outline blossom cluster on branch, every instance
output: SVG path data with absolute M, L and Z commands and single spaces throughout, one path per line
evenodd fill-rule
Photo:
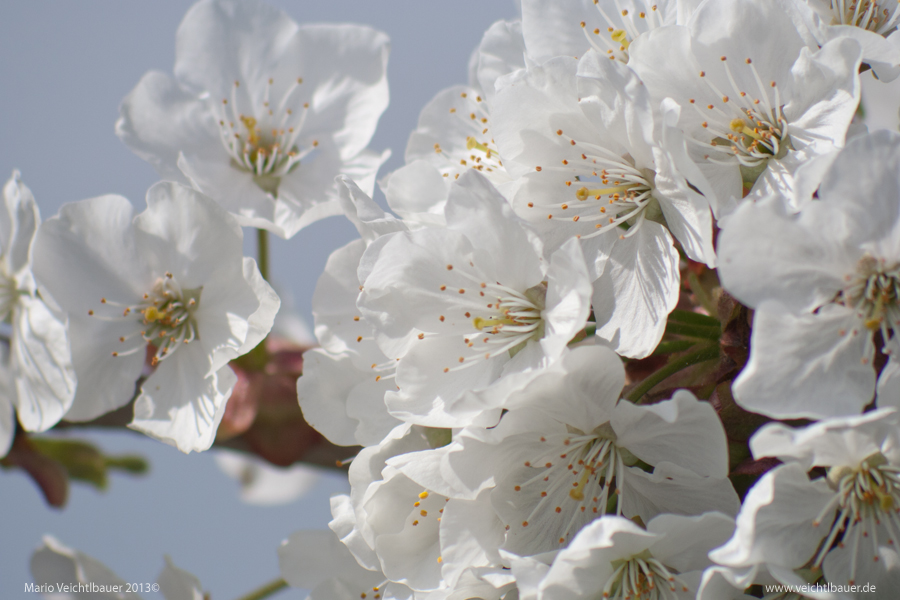
M 60 421 L 90 420 L 135 401 L 131 427 L 189 452 L 211 447 L 239 373 L 270 360 L 264 345 L 281 302 L 266 280 L 265 231 L 288 239 L 314 220 L 343 214 L 360 237 L 331 254 L 312 298 L 318 348 L 306 351 L 296 393 L 306 421 L 334 445 L 360 447 L 348 470 L 351 492 L 331 498 L 330 531 L 294 533 L 279 550 L 283 579 L 315 598 L 735 600 L 745 598 L 894 598 L 900 588 L 900 371 L 900 133 L 868 130 L 857 120 L 862 72 L 888 82 L 900 74 L 900 4 L 887 0 L 521 0 L 521 20 L 494 23 L 471 56 L 468 83 L 443 90 L 423 109 L 400 168 L 379 180 L 390 213 L 372 200 L 376 174 L 387 155 L 366 149 L 387 101 L 387 36 L 357 25 L 297 25 L 284 14 L 252 0 L 203 0 L 190 9 L 177 33 L 175 75 L 148 72 L 122 104 L 117 135 L 165 179 L 148 190 L 147 210 L 136 216 L 126 199 L 110 195 L 70 204 L 44 223 L 17 173 L 6 186 L 1 221 L 4 314 L 11 325 L 4 365 L 0 442 L 10 446 L 13 406 L 25 431 L 44 431 Z M 260 229 L 260 264 L 242 255 L 242 226 Z M 40 560 L 92 561 L 48 538 Z M 183 590 L 166 598 L 195 598 L 200 584 L 178 571 Z

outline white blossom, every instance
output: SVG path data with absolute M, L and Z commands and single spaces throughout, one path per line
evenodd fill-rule
M 508 78 L 495 103 L 500 110 L 495 125 L 497 140 L 507 160 L 507 169 L 522 179 L 513 202 L 517 213 L 536 227 L 551 250 L 570 238 L 579 238 L 594 280 L 593 308 L 598 325 L 598 336 L 610 341 L 619 354 L 642 358 L 654 350 L 663 333 L 666 318 L 677 302 L 679 287 L 679 256 L 673 245 L 673 234 L 691 258 L 714 265 L 715 256 L 712 244 L 712 217 L 708 200 L 689 185 L 688 178 L 706 188 L 699 170 L 688 160 L 682 134 L 667 123 L 677 115 L 666 115 L 654 109 L 643 85 L 630 68 L 590 50 L 580 61 L 562 57 L 519 73 L 519 79 Z
M 304 353 L 304 373 L 297 383 L 299 402 L 306 420 L 333 443 L 341 445 L 376 445 L 400 422 L 388 414 L 383 395 L 396 387 L 394 380 L 397 362 L 386 357 L 375 342 L 373 328 L 355 306 L 360 289 L 357 273 L 365 248 L 384 234 L 405 230 L 410 224 L 384 212 L 349 179 L 341 180 L 341 200 L 345 214 L 357 228 L 361 236 L 331 254 L 317 283 L 313 297 L 313 310 L 316 336 L 322 347 Z
M 44 431 L 55 425 L 71 406 L 75 392 L 75 374 L 72 367 L 65 318 L 47 305 L 38 292 L 32 272 L 32 249 L 35 233 L 40 223 L 40 215 L 32 193 L 22 182 L 17 170 L 3 188 L 3 206 L 0 210 L 0 318 L 6 329 L 0 331 L 3 339 L 0 362 L 0 458 L 6 454 L 14 437 L 16 417 L 26 431 Z
M 386 400 L 393 416 L 423 425 L 442 427 L 464 425 L 480 415 L 495 422 L 499 410 L 486 405 L 472 410 L 456 403 L 469 391 L 491 389 L 495 406 L 506 391 L 525 384 L 538 368 L 561 356 L 570 340 L 584 328 L 588 314 L 589 287 L 584 259 L 576 243 L 561 247 L 545 262 L 542 245 L 533 232 L 515 216 L 504 199 L 481 174 L 471 171 L 454 183 L 445 211 L 448 227 L 396 233 L 368 249 L 362 260 L 370 266 L 357 304 L 362 314 L 375 329 L 377 342 L 387 357 L 398 358 L 396 380 L 399 392 Z
M 567 0 L 555 2 L 548 2 L 541 0 L 522 0 L 523 28 L 526 46 L 530 57 L 540 64 L 556 56 L 582 57 L 590 48 L 623 62 L 628 62 L 628 48 L 638 37 L 663 25 L 684 24 L 700 0 Z
M 818 49 L 782 2 L 774 0 L 722 0 L 702 3 L 685 26 L 673 25 L 659 28 L 632 44 L 629 65 L 634 68 L 657 103 L 668 97 L 681 106 L 679 126 L 684 130 L 691 156 L 714 189 L 713 208 L 720 219 L 727 216 L 742 196 L 743 185 L 756 191 L 777 190 L 788 194 L 795 170 L 806 161 L 843 145 L 848 127 L 859 103 L 860 87 L 857 71 L 860 59 L 859 43 L 846 38 L 835 39 Z
M 164 178 L 191 184 L 223 205 L 243 225 L 265 228 L 286 239 L 316 220 L 340 213 L 335 175 L 348 174 L 371 194 L 377 169 L 388 156 L 365 149 L 388 102 L 386 67 L 389 44 L 386 35 L 362 25 L 298 25 L 282 12 L 256 1 L 204 0 L 192 7 L 179 27 L 176 39 L 175 78 L 156 71 L 148 72 L 123 103 L 116 132 L 133 151 L 152 164 Z
M 85 422 L 128 403 L 134 395 L 146 358 L 156 370 L 139 383 L 132 427 L 186 451 L 203 451 L 211 445 L 236 379 L 227 362 L 253 349 L 269 332 L 281 301 L 262 278 L 253 259 L 242 257 L 243 234 L 237 222 L 215 202 L 199 193 L 175 183 L 157 183 L 147 192 L 147 209 L 136 217 L 128 200 L 118 196 L 104 196 L 66 205 L 38 231 L 34 252 L 35 273 L 52 296 L 68 314 L 74 369 L 79 381 L 73 404 L 65 418 Z
M 556 554 L 549 567 L 534 559 L 512 559 L 512 570 L 519 580 L 520 597 L 524 600 L 565 600 L 591 597 L 672 600 L 694 597 L 702 570 L 710 564 L 707 553 L 730 536 L 734 528 L 733 518 L 715 512 L 693 517 L 673 515 L 660 515 L 651 520 L 645 530 L 626 518 L 611 515 L 595 520 L 579 532 L 570 545 Z
M 430 452 L 399 456 L 387 462 L 423 486 L 452 498 L 477 499 L 484 490 L 491 490 L 490 501 L 507 530 L 504 549 L 522 555 L 532 555 L 567 546 L 584 525 L 609 512 L 629 517 L 640 516 L 645 522 L 659 513 L 697 514 L 712 510 L 735 514 L 740 504 L 727 476 L 725 434 L 712 407 L 695 399 L 691 393 L 679 390 L 671 400 L 643 407 L 618 399 L 625 379 L 621 363 L 612 351 L 596 345 L 576 349 L 542 372 L 525 389 L 511 396 L 504 405 L 508 411 L 495 428 L 469 427 L 461 431 L 450 445 Z
M 817 418 L 858 413 L 872 400 L 877 378 L 872 365 L 878 343 L 889 357 L 897 351 L 895 329 L 900 323 L 900 175 L 900 135 L 883 131 L 853 139 L 834 161 L 818 190 L 818 200 L 806 204 L 798 215 L 786 214 L 780 197 L 742 206 L 720 237 L 720 275 L 726 289 L 750 307 L 756 308 L 749 361 L 734 385 L 737 402 L 749 410 L 780 418 L 807 417 Z M 896 406 L 900 401 L 895 361 L 892 357 L 878 378 L 879 404 Z
M 30 566 L 36 585 L 52 591 L 44 595 L 55 600 L 76 600 L 80 598 L 113 598 L 125 600 L 140 600 L 141 596 L 134 590 L 135 586 L 129 584 L 96 559 L 77 550 L 68 548 L 51 536 L 44 536 L 42 545 L 32 554 Z M 194 575 L 175 566 L 167 555 L 165 565 L 155 584 L 165 600 L 205 600 L 206 596 L 199 581 Z M 150 591 L 151 584 L 145 584 L 145 591 Z M 69 590 L 60 590 L 66 585 Z
M 813 30 L 820 44 L 841 37 L 850 37 L 859 42 L 862 48 L 862 61 L 870 66 L 879 80 L 886 82 L 893 81 L 900 73 L 900 34 L 897 29 L 900 24 L 900 10 L 894 0 L 865 0 L 859 1 L 835 0 L 806 0 L 817 16 Z
M 789 569 L 810 568 L 823 573 L 827 581 L 836 584 L 873 583 L 880 591 L 896 590 L 900 580 L 900 559 L 896 550 L 900 527 L 900 422 L 894 409 L 883 409 L 860 416 L 830 419 L 796 430 L 777 423 L 768 425 L 755 434 L 750 443 L 754 457 L 775 456 L 787 463 L 767 473 L 749 492 L 737 520 L 737 530 L 730 541 L 709 555 L 715 562 L 733 568 L 744 568 L 763 563 Z M 805 474 L 814 467 L 827 468 L 827 477 L 810 480 Z M 867 597 L 862 593 L 853 597 Z

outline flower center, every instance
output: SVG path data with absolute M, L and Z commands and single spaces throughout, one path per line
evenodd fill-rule
M 613 512 L 621 516 L 623 491 L 621 481 L 626 467 L 636 465 L 639 460 L 626 449 L 617 446 L 615 433 L 607 422 L 587 435 L 573 429 L 572 434 L 564 436 L 540 436 L 542 451 L 531 460 L 525 462 L 526 474 L 535 473 L 523 483 L 513 486 L 516 492 L 524 495 L 533 501 L 532 509 L 520 526 L 525 529 L 537 516 L 548 515 L 556 521 L 544 521 L 541 528 L 544 535 L 552 535 L 559 545 L 566 545 L 583 526 L 598 516 Z
M 446 166 L 440 169 L 444 178 L 453 174 L 454 179 L 458 179 L 461 174 L 460 166 L 464 167 L 463 171 L 470 168 L 481 172 L 494 182 L 502 182 L 508 179 L 498 149 L 489 131 L 489 108 L 481 96 L 467 92 L 460 92 L 459 104 L 450 108 L 451 119 L 456 119 L 455 128 L 467 132 L 465 152 L 460 148 L 447 150 L 439 143 L 434 144 L 434 152 L 447 160 Z
M 690 590 L 683 580 L 676 575 L 677 571 L 670 570 L 653 556 L 647 549 L 631 558 L 612 562 L 614 571 L 604 587 L 602 597 L 606 598 L 634 600 L 677 600 L 679 592 L 686 593 Z
M 656 28 L 663 25 L 663 20 L 656 4 L 651 4 L 649 0 L 643 0 L 645 10 L 631 11 L 622 8 L 618 0 L 614 0 L 617 8 L 616 16 L 621 15 L 621 18 L 611 18 L 610 14 L 605 11 L 600 2 L 595 1 L 594 4 L 602 20 L 608 27 L 589 29 L 585 21 L 581 21 L 580 25 L 590 45 L 598 52 L 607 54 L 611 58 L 627 64 L 629 56 L 627 51 L 632 41 L 642 33 Z
M 862 538 L 870 539 L 873 561 L 879 561 L 879 531 L 888 533 L 888 545 L 895 546 L 900 532 L 900 468 L 887 464 L 887 459 L 879 452 L 862 461 L 858 468 L 836 467 L 829 470 L 828 479 L 837 492 L 812 524 L 817 528 L 831 509 L 837 508 L 837 513 L 829 532 L 813 563 L 813 569 L 820 569 L 826 555 L 841 532 L 843 536 L 839 543 L 841 547 L 852 544 L 850 572 L 851 585 L 855 580 L 859 546 Z
M 269 78 L 260 107 L 251 99 L 249 90 L 244 94 L 239 81 L 234 82 L 231 99 L 222 99 L 221 104 L 215 108 L 222 142 L 231 159 L 232 165 L 253 175 L 254 181 L 261 189 L 276 196 L 281 177 L 296 169 L 302 158 L 310 153 L 318 144 L 315 140 L 310 148 L 300 149 L 297 140 L 308 113 L 309 105 L 295 98 L 303 80 L 299 77 L 287 90 L 278 104 L 269 101 L 274 80 Z
M 765 85 L 751 58 L 743 60 L 744 79 L 754 81 L 758 96 L 754 98 L 751 93 L 741 89 L 727 58 L 723 55 L 720 59 L 732 95 L 724 93 L 704 70 L 699 73 L 701 87 L 705 87 L 715 99 L 704 106 L 695 98 L 689 99 L 689 104 L 702 118 L 701 126 L 706 132 L 706 140 L 688 136 L 690 141 L 710 152 L 703 158 L 718 164 L 737 164 L 741 167 L 745 181 L 754 181 L 765 167 L 768 159 L 782 159 L 791 148 L 788 123 L 783 112 L 783 106 L 778 85 L 774 80 Z
M 194 289 L 182 289 L 170 272 L 163 278 L 159 278 L 149 292 L 144 294 L 141 302 L 130 305 L 114 302 L 102 297 L 101 304 L 123 310 L 120 315 L 112 316 L 98 315 L 91 309 L 89 315 L 108 321 L 134 321 L 136 316 L 141 315 L 137 321 L 140 325 L 140 329 L 132 334 L 118 338 L 125 350 L 112 352 L 113 357 L 127 356 L 152 347 L 150 351 L 152 355 L 151 363 L 154 367 L 162 360 L 169 356 L 182 344 L 187 344 L 199 338 L 196 320 L 194 314 L 198 308 L 202 287 Z M 132 341 L 137 338 L 137 345 Z
M 879 260 L 867 254 L 858 262 L 856 274 L 848 276 L 849 285 L 840 292 L 836 302 L 857 310 L 864 320 L 865 326 L 872 331 L 882 330 L 885 342 L 894 327 L 900 325 L 900 264 L 886 265 L 884 259 Z
M 524 347 L 529 341 L 541 339 L 544 334 L 544 323 L 542 315 L 546 293 L 546 283 L 541 283 L 522 293 L 499 283 L 491 284 L 482 281 L 479 285 L 479 298 L 487 298 L 493 300 L 485 305 L 477 301 L 473 306 L 463 304 L 467 309 L 465 316 L 472 319 L 473 332 L 466 334 L 463 339 L 465 348 L 456 365 L 444 368 L 445 373 L 469 367 L 479 360 L 489 359 L 507 353 L 513 356 Z M 441 291 L 457 292 L 442 286 Z M 465 289 L 459 289 L 458 294 L 465 295 Z
M 887 2 L 876 0 L 831 0 L 832 25 L 849 25 L 859 27 L 885 36 L 897 27 L 900 14 L 897 2 Z
M 554 131 L 558 137 L 568 141 L 573 151 L 572 159 L 562 159 L 562 167 L 536 166 L 536 172 L 552 172 L 561 171 L 572 175 L 563 183 L 569 188 L 568 195 L 574 187 L 574 198 L 570 195 L 558 203 L 551 194 L 544 195 L 545 201 L 539 204 L 530 201 L 527 208 L 536 208 L 547 212 L 547 219 L 562 218 L 578 224 L 583 232 L 575 237 L 586 239 L 613 230 L 626 223 L 631 225 L 628 233 L 620 232 L 620 236 L 627 237 L 635 233 L 645 217 L 645 209 L 653 203 L 655 171 L 638 166 L 630 154 L 621 155 L 603 146 L 570 137 L 560 129 Z

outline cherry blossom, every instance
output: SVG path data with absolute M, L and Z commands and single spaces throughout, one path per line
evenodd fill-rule
M 786 214 L 780 197 L 742 206 L 720 238 L 721 275 L 725 288 L 749 306 L 756 308 L 750 361 L 734 385 L 736 400 L 750 410 L 781 418 L 805 416 L 817 418 L 858 413 L 873 399 L 877 375 L 872 366 L 877 344 L 890 357 L 897 351 L 895 327 L 900 323 L 898 303 L 898 220 L 900 213 L 900 135 L 885 131 L 853 139 L 834 161 L 817 191 L 818 201 L 807 203 L 798 215 Z M 896 363 L 892 357 L 877 379 L 881 405 L 897 405 L 900 399 L 896 381 Z
M 795 171 L 804 162 L 842 146 L 861 94 L 857 72 L 860 59 L 860 44 L 842 36 L 818 48 L 782 2 L 771 0 L 723 0 L 701 4 L 686 25 L 661 27 L 638 40 L 630 49 L 632 65 L 656 102 L 671 97 L 681 106 L 679 126 L 684 130 L 691 156 L 716 192 L 712 204 L 718 218 L 727 217 L 741 197 L 743 186 L 760 192 L 775 189 L 788 194 Z M 658 57 L 669 54 L 668 60 L 660 61 Z
M 116 133 L 133 151 L 153 165 L 163 178 L 191 184 L 223 205 L 243 225 L 267 229 L 286 239 L 317 219 L 341 213 L 335 176 L 342 173 L 352 177 L 371 194 L 376 172 L 388 155 L 365 149 L 388 102 L 386 67 L 389 44 L 385 34 L 360 25 L 298 25 L 284 13 L 257 1 L 204 0 L 191 7 L 176 33 L 175 78 L 156 71 L 148 72 L 123 103 Z
M 199 193 L 175 183 L 157 183 L 147 193 L 148 208 L 136 217 L 128 200 L 118 196 L 104 196 L 66 205 L 38 231 L 34 252 L 35 274 L 68 315 L 74 370 L 80 381 L 67 420 L 85 421 L 129 403 L 139 386 L 131 427 L 176 446 L 184 452 L 206 450 L 211 444 L 236 378 L 227 362 L 253 349 L 269 332 L 281 301 L 262 278 L 253 259 L 242 257 L 242 232 L 236 221 L 216 203 Z M 146 356 L 155 370 L 145 380 L 141 376 Z
M 398 359 L 396 381 L 399 392 L 386 400 L 393 416 L 423 425 L 442 427 L 464 425 L 480 415 L 488 421 L 496 420 L 499 410 L 486 406 L 470 409 L 456 403 L 466 391 L 490 389 L 497 403 L 506 391 L 525 384 L 537 369 L 564 354 L 568 342 L 585 326 L 588 314 L 589 285 L 584 260 L 576 243 L 562 246 L 545 262 L 542 245 L 534 232 L 516 217 L 504 199 L 482 175 L 472 170 L 453 184 L 445 211 L 448 227 L 397 233 L 368 248 L 362 260 L 369 265 L 358 303 L 362 315 L 373 325 L 379 346 L 388 357 Z
M 15 171 L 3 189 L 3 206 L 0 210 L 0 318 L 8 327 L 2 334 L 3 341 L 0 362 L 0 456 L 7 454 L 15 432 L 16 417 L 26 431 L 44 431 L 55 425 L 71 406 L 75 391 L 75 374 L 72 367 L 64 317 L 48 306 L 38 292 L 31 267 L 33 239 L 41 218 L 31 190 L 22 183 L 19 171 Z

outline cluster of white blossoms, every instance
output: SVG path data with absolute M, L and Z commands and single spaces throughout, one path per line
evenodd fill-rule
M 471 58 L 469 84 L 443 90 L 423 111 L 406 149 L 406 165 L 380 180 L 391 213 L 387 213 L 346 176 L 341 205 L 361 237 L 332 254 L 314 295 L 315 332 L 321 347 L 309 352 L 297 394 L 307 420 L 335 444 L 364 447 L 349 464 L 350 495 L 332 498 L 332 538 L 311 531 L 294 534 L 281 549 L 283 578 L 319 598 L 513 599 L 612 598 L 639 600 L 771 598 L 893 598 L 900 587 L 900 394 L 895 327 L 900 327 L 900 134 L 869 133 L 853 120 L 860 103 L 860 73 L 870 70 L 886 81 L 900 70 L 900 7 L 897 3 L 784 0 L 565 0 L 522 0 L 522 21 L 496 23 Z M 741 359 L 727 353 L 738 324 L 747 330 Z
M 859 110 L 861 72 L 887 81 L 900 74 L 900 3 L 883 0 L 521 0 L 521 21 L 494 23 L 471 58 L 469 83 L 444 89 L 424 109 L 406 148 L 406 164 L 379 181 L 391 213 L 371 200 L 376 172 L 387 156 L 365 149 L 387 100 L 385 35 L 359 25 L 299 26 L 280 12 L 250 0 L 203 0 L 190 10 L 178 32 L 174 76 L 149 72 L 123 103 L 117 134 L 166 179 L 149 190 L 146 211 L 136 216 L 125 198 L 106 196 L 71 204 L 43 224 L 17 174 L 7 186 L 0 227 L 8 351 L 0 379 L 25 431 L 42 431 L 60 420 L 90 420 L 135 400 L 132 427 L 188 451 L 209 448 L 236 380 L 228 362 L 256 348 L 269 332 L 280 302 L 251 258 L 241 256 L 242 225 L 289 237 L 317 218 L 343 213 L 361 236 L 330 255 L 313 297 L 317 348 L 308 352 L 296 392 L 306 420 L 332 443 L 350 447 L 350 494 L 332 497 L 330 531 L 296 533 L 279 551 L 283 579 L 318 599 L 569 599 L 895 598 L 900 588 L 900 159 L 900 133 L 868 130 L 853 119 Z M 11 438 L 11 408 L 0 413 L 0 443 Z
M 191 8 L 177 31 L 175 77 L 149 72 L 123 102 L 116 132 L 131 149 L 154 165 L 164 180 L 148 190 L 146 210 L 138 215 L 127 198 L 109 195 L 68 204 L 42 224 L 33 197 L 16 172 L 4 189 L 4 210 L 0 211 L 3 339 L 0 373 L 0 456 L 7 455 L 17 430 L 13 407 L 23 431 L 45 431 L 61 421 L 89 421 L 134 402 L 130 427 L 188 452 L 209 449 L 238 379 L 228 362 L 254 350 L 263 362 L 268 357 L 262 343 L 271 331 L 281 301 L 265 279 L 267 266 L 243 255 L 243 225 L 259 227 L 287 238 L 314 220 L 341 212 L 337 174 L 348 174 L 371 193 L 378 168 L 387 157 L 366 148 L 388 100 L 386 76 L 388 37 L 368 27 L 352 25 L 299 26 L 284 13 L 256 1 L 203 0 Z

